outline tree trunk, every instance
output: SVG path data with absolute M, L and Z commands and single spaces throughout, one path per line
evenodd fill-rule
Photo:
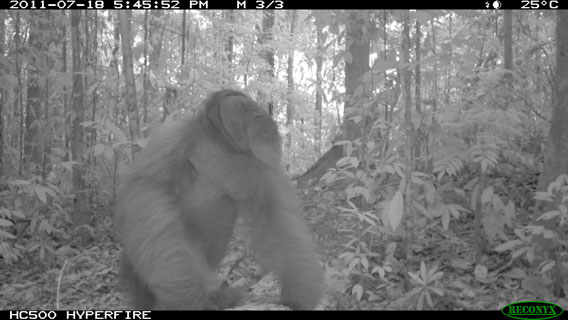
M 286 135 L 285 151 L 288 155 L 288 161 L 286 161 L 289 167 L 293 157 L 292 148 L 294 115 L 295 111 L 294 100 L 295 85 L 294 80 L 294 57 L 295 49 L 294 45 L 296 28 L 298 17 L 298 13 L 295 9 L 289 12 L 291 16 L 290 29 L 290 41 L 291 47 L 288 54 L 287 79 L 287 87 L 288 91 L 287 96 L 288 101 L 286 112 L 286 128 L 287 126 Z
M 114 94 L 115 100 L 115 116 L 117 123 L 121 124 L 121 120 L 119 119 L 120 107 L 119 109 L 121 95 L 120 88 L 120 72 L 118 64 L 118 52 L 120 49 L 119 42 L 120 44 L 120 33 L 119 12 L 121 11 L 116 11 L 116 17 L 114 27 L 114 45 L 112 50 L 111 69 L 113 72 L 113 76 L 115 76 L 117 80 L 116 81 L 116 85 Z
M 350 141 L 354 141 L 362 137 L 362 133 L 364 121 L 355 122 L 352 117 L 361 115 L 358 108 L 367 98 L 368 88 L 368 84 L 363 82 L 363 77 L 370 69 L 369 63 L 370 53 L 370 40 L 366 30 L 366 25 L 368 21 L 369 15 L 368 11 L 349 11 L 346 28 L 345 53 L 346 51 L 345 66 L 345 101 L 343 125 L 345 138 Z
M 144 38 L 143 55 L 144 59 L 143 70 L 143 82 L 142 86 L 143 90 L 142 103 L 142 109 L 143 113 L 142 118 L 142 123 L 143 125 L 148 123 L 147 118 L 148 114 L 149 76 L 149 65 L 148 46 L 149 38 L 148 9 L 144 13 Z M 184 59 L 182 54 L 182 60 Z M 182 61 L 182 65 L 183 65 L 183 61 Z
M 83 70 L 82 66 L 79 25 L 81 12 L 80 10 L 73 10 L 71 13 L 72 51 L 73 77 L 73 103 L 72 109 L 74 114 L 72 125 L 72 133 L 71 140 L 72 158 L 75 163 L 73 166 L 73 187 L 75 192 L 74 207 L 74 223 L 75 227 L 88 224 L 89 220 L 88 214 L 87 199 L 85 191 L 85 182 L 83 178 L 84 170 L 83 171 L 84 139 L 84 130 L 81 124 L 84 120 L 84 103 Z
M 364 121 L 354 122 L 353 117 L 360 114 L 360 109 L 356 107 L 361 105 L 367 101 L 370 88 L 369 84 L 363 81 L 363 76 L 370 71 L 369 59 L 370 57 L 370 40 L 368 35 L 365 31 L 369 20 L 369 11 L 349 11 L 346 25 L 345 60 L 345 101 L 342 139 L 352 141 L 354 141 L 361 138 L 364 127 Z M 335 167 L 338 160 L 342 158 L 346 152 L 346 148 L 335 145 L 329 150 L 311 167 L 297 179 L 298 186 L 304 186 L 318 181 L 328 168 Z
M 512 33 L 512 20 L 513 10 L 504 10 L 504 68 L 510 72 L 506 73 L 505 78 L 507 86 L 512 89 L 513 85 L 513 77 L 512 73 L 513 67 L 513 52 L 512 48 L 513 44 Z
M 315 118 L 315 137 L 314 142 L 316 155 L 319 157 L 321 154 L 323 145 L 322 136 L 322 114 L 323 92 L 323 77 L 322 72 L 325 46 L 324 39 L 323 26 L 316 21 L 317 35 L 317 45 L 316 68 L 316 88 L 315 111 L 316 111 Z
M 413 141 L 414 133 L 412 119 L 412 107 L 411 84 L 411 70 L 406 66 L 403 71 L 404 84 L 405 112 L 404 116 L 405 148 L 405 179 L 404 198 L 404 217 L 406 229 L 405 236 L 406 248 L 405 256 L 407 260 L 411 260 L 413 253 L 412 249 L 413 237 L 412 226 L 409 222 L 414 221 L 410 217 L 411 213 L 412 201 L 411 175 L 414 167 L 413 162 Z M 403 29 L 402 52 L 403 63 L 408 66 L 410 61 L 410 47 L 411 45 L 409 32 L 410 26 L 409 11 L 403 11 Z
M 421 67 L 420 63 L 421 57 L 421 31 L 420 24 L 417 20 L 415 23 L 415 57 L 416 61 L 415 72 L 415 106 L 418 116 L 421 116 L 422 112 L 421 107 Z M 416 128 L 417 130 L 416 134 L 412 136 L 416 138 L 414 141 L 414 159 L 420 160 L 421 154 L 421 136 L 420 132 L 421 128 Z
M 15 55 L 15 65 L 18 84 L 15 93 L 14 109 L 17 115 L 19 114 L 19 130 L 18 153 L 19 163 L 18 172 L 18 176 L 21 177 L 23 172 L 24 158 L 24 113 L 21 93 L 23 90 L 22 78 L 21 65 L 19 55 Z M 20 52 L 21 48 L 21 43 L 20 30 L 21 20 L 20 13 L 16 12 L 15 26 L 15 30 L 14 39 L 16 52 Z
M 568 174 L 568 122 L 568 10 L 558 10 L 556 16 L 556 68 L 554 86 L 553 107 L 549 135 L 544 154 L 544 168 L 539 178 L 537 189 L 541 191 L 546 191 L 550 183 L 555 180 L 559 175 Z M 559 295 L 566 276 L 562 274 L 561 254 L 565 249 L 562 245 L 562 239 L 565 239 L 565 235 L 560 235 L 559 239 L 554 240 L 540 236 L 533 238 L 534 243 L 538 243 L 537 247 L 546 250 L 539 250 L 536 254 L 535 264 L 541 263 L 543 259 L 550 258 L 557 261 L 553 271 L 554 294 Z M 563 226 L 559 226 L 559 218 L 544 220 L 535 220 L 544 212 L 557 209 L 555 204 L 541 202 L 537 203 L 532 220 L 534 224 L 541 226 L 548 230 L 562 231 Z
M 181 66 L 184 66 L 185 62 L 186 43 L 187 21 L 187 10 L 182 10 L 182 25 L 181 44 L 181 50 L 180 54 L 181 58 Z
M 4 176 L 4 135 L 5 127 L 4 123 L 5 123 L 4 117 L 6 104 L 6 92 L 4 89 L 0 89 L 0 176 Z M 4 59 L 5 51 L 4 45 L 5 43 L 5 17 L 8 12 L 4 11 L 0 13 L 0 56 Z
M 272 83 L 274 76 L 275 61 L 274 52 L 271 47 L 271 42 L 273 39 L 273 31 L 275 20 L 274 11 L 270 10 L 262 12 L 264 14 L 261 33 L 259 37 L 259 43 L 261 47 L 261 53 L 268 65 L 268 67 L 262 77 L 264 83 Z M 258 93 L 258 97 L 259 103 L 267 105 L 267 110 L 270 115 L 273 115 L 273 111 L 274 107 L 272 99 L 264 92 L 261 89 Z
M 123 61 L 123 74 L 125 79 L 126 95 L 126 101 L 129 119 L 129 127 L 130 139 L 132 143 L 132 159 L 134 159 L 140 150 L 140 147 L 134 143 L 140 136 L 140 129 L 138 109 L 137 105 L 135 81 L 133 68 L 132 47 L 131 25 L 130 21 L 132 12 L 129 10 L 124 11 L 119 11 L 119 17 L 121 34 L 121 38 Z
M 451 79 L 452 62 L 453 50 L 452 42 L 450 40 L 447 44 L 448 48 L 448 61 L 446 67 L 446 74 L 445 97 L 445 104 L 449 106 L 450 100 L 450 95 L 452 86 Z M 450 13 L 448 17 L 449 30 L 448 31 L 448 37 L 449 39 L 453 39 L 452 17 L 453 13 Z
M 227 23 L 231 26 L 231 31 L 228 32 L 225 44 L 225 50 L 227 54 L 227 60 L 229 64 L 229 68 L 231 68 L 234 58 L 234 37 L 232 28 L 234 23 L 235 17 L 235 15 L 234 10 L 227 10 L 226 12 L 225 10 L 226 17 L 225 19 Z
M 550 129 L 544 155 L 544 168 L 542 173 L 539 178 L 538 186 L 538 190 L 545 191 L 550 183 L 555 180 L 557 176 L 568 173 L 568 126 L 566 125 L 568 122 L 568 11 L 562 10 L 557 11 L 556 32 L 556 66 L 555 91 Z M 538 217 L 539 213 L 538 211 L 534 218 Z
M 40 143 L 47 135 L 41 134 L 42 124 L 42 103 L 48 103 L 45 101 L 46 93 L 45 88 L 47 73 L 47 48 L 48 40 L 46 37 L 46 32 L 49 28 L 49 16 L 47 11 L 30 11 L 30 19 L 29 44 L 33 47 L 36 53 L 29 59 L 28 76 L 27 98 L 25 120 L 25 139 L 24 152 L 28 159 L 31 163 L 33 172 L 38 173 L 37 169 L 41 164 L 44 144 Z
M 160 61 L 163 38 L 164 32 L 165 32 L 163 15 L 164 11 L 160 10 L 151 10 L 150 28 L 151 32 L 149 37 L 151 44 L 153 50 L 150 55 L 150 69 L 155 71 L 160 70 Z M 129 16 L 129 21 L 131 18 L 131 10 Z M 131 27 L 128 32 L 131 33 Z
M 362 77 L 370 70 L 369 62 L 370 46 L 370 41 L 368 35 L 365 31 L 368 18 L 368 11 L 349 11 L 346 29 L 346 40 L 345 77 L 345 102 L 343 123 L 345 138 L 350 141 L 354 141 L 362 137 L 363 121 L 355 122 L 353 119 L 354 116 L 360 115 L 357 107 L 367 98 L 366 94 L 368 85 L 362 81 Z

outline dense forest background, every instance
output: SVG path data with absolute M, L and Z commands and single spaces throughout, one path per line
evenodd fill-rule
M 208 93 L 224 87 L 245 90 L 275 118 L 283 136 L 284 167 L 297 184 L 327 273 L 329 290 L 322 309 L 495 309 L 519 300 L 545 300 L 567 307 L 568 124 L 568 11 L 235 11 L 183 10 L 161 11 L 0 11 L 0 291 L 0 309 L 112 309 L 125 307 L 116 281 L 118 249 L 113 231 L 113 208 L 123 172 L 145 144 L 150 133 L 163 122 L 192 116 Z M 221 272 L 230 284 L 246 282 L 269 289 L 277 286 L 262 281 L 239 234 Z M 256 301 L 278 302 L 263 291 Z

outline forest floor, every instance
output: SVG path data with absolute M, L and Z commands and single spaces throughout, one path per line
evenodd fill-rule
M 436 310 L 498 310 L 512 302 L 531 300 L 541 300 L 556 303 L 566 308 L 568 304 L 566 299 L 547 296 L 545 290 L 539 291 L 538 285 L 526 283 L 529 267 L 520 260 L 511 260 L 510 255 L 489 250 L 483 258 L 483 269 L 474 264 L 472 242 L 472 217 L 453 220 L 449 232 L 437 232 L 438 228 L 430 228 L 415 236 L 416 241 L 413 248 L 416 253 L 413 263 L 396 266 L 382 278 L 373 273 L 363 274 L 346 265 L 339 257 L 349 249 L 344 248 L 349 239 L 343 231 L 352 227 L 335 208 L 336 203 L 322 201 L 318 204 L 310 203 L 306 205 L 307 219 L 318 245 L 318 250 L 325 265 L 329 290 L 319 309 L 338 310 L 400 310 L 417 309 L 416 296 L 409 293 L 417 288 L 406 281 L 408 272 L 420 273 L 420 262 L 424 262 L 430 271 L 434 265 L 443 274 L 442 278 L 431 286 L 441 290 L 443 297 L 430 292 Z M 32 263 L 30 258 L 9 265 L 0 261 L 0 309 L 91 309 L 96 310 L 129 309 L 118 280 L 118 266 L 119 248 L 110 228 L 98 228 L 98 240 L 85 247 L 76 244 L 62 246 L 51 255 L 53 260 L 48 263 Z M 250 286 L 250 296 L 246 303 L 236 309 L 272 310 L 285 308 L 278 303 L 279 289 L 277 281 L 271 276 L 265 276 L 255 263 L 246 243 L 245 230 L 239 225 L 226 258 L 219 270 L 220 277 L 229 286 L 241 285 Z M 354 284 L 364 285 L 365 293 L 362 300 L 355 299 Z M 384 265 L 383 255 L 379 254 L 373 265 Z M 433 309 L 425 303 L 422 309 Z

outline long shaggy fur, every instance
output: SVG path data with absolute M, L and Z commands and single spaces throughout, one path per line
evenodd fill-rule
M 223 90 L 212 94 L 205 103 L 202 111 L 192 120 L 168 123 L 152 136 L 146 148 L 132 166 L 124 181 L 117 207 L 116 224 L 123 246 L 121 266 L 122 279 L 129 289 L 134 307 L 140 309 L 194 309 L 231 307 L 240 302 L 243 292 L 235 289 L 220 289 L 214 271 L 224 256 L 236 220 L 239 215 L 249 221 L 254 250 L 262 266 L 276 273 L 282 284 L 282 301 L 295 309 L 312 309 L 318 304 L 325 290 L 324 278 L 293 187 L 280 165 L 281 140 L 273 120 L 247 96 L 235 90 Z

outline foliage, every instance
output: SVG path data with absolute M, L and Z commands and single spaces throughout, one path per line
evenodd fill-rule
M 116 11 L 82 11 L 79 48 L 83 63 L 78 71 L 72 71 L 69 12 L 6 11 L 2 18 L 4 50 L 0 56 L 0 91 L 2 154 L 0 185 L 0 264 L 10 269 L 39 263 L 43 268 L 59 267 L 74 249 L 84 245 L 80 230 L 72 222 L 75 191 L 86 192 L 90 214 L 87 235 L 104 239 L 112 231 L 112 208 L 124 168 L 132 161 L 132 146 L 143 146 L 149 133 L 165 121 L 193 114 L 206 94 L 222 87 L 243 88 L 266 107 L 270 101 L 282 135 L 291 140 L 283 158 L 291 176 L 303 172 L 335 143 L 347 152 L 321 180 L 319 201 L 324 202 L 326 215 L 337 204 L 339 227 L 331 229 L 341 237 L 340 265 L 351 282 L 349 293 L 360 307 L 369 302 L 394 309 L 402 301 L 410 308 L 484 308 L 525 295 L 512 288 L 520 287 L 539 298 L 551 293 L 547 285 L 562 283 L 556 277 L 566 274 L 566 177 L 561 177 L 533 197 L 539 180 L 553 101 L 555 48 L 553 11 L 513 11 L 514 54 L 513 69 L 505 69 L 503 54 L 504 38 L 503 15 L 498 11 L 419 10 L 411 13 L 411 42 L 420 42 L 420 50 L 411 49 L 409 65 L 402 63 L 402 11 L 370 11 L 363 31 L 370 41 L 370 70 L 358 80 L 345 78 L 345 69 L 354 58 L 346 48 L 345 28 L 350 12 L 339 10 L 299 11 L 297 33 L 291 36 L 288 11 L 276 11 L 271 41 L 262 42 L 264 11 L 132 11 L 133 53 L 138 109 L 143 120 L 140 140 L 129 136 L 130 117 L 124 101 L 125 86 Z M 71 139 L 77 136 L 70 125 L 77 116 L 71 101 L 80 94 L 85 107 L 83 162 L 86 190 L 74 190 Z M 417 154 L 410 169 L 405 164 L 406 123 L 402 96 L 403 86 L 419 84 L 421 90 L 411 93 L 413 138 Z M 350 119 L 344 119 L 345 84 L 355 80 L 358 99 Z M 340 133 L 345 120 L 360 124 L 361 137 L 350 142 Z M 316 59 L 321 58 L 322 114 L 314 108 L 318 80 Z M 72 91 L 72 74 L 81 74 L 85 89 L 82 93 Z M 292 53 L 295 61 L 293 68 L 294 90 L 289 90 L 287 59 Z M 543 209 L 537 224 L 527 226 L 528 214 Z M 88 271 L 80 271 L 68 279 L 81 284 Z M 406 69 L 414 72 L 412 83 L 405 84 L 401 76 Z M 470 253 L 472 243 L 480 244 L 480 256 L 473 259 Z M 481 233 L 471 235 L 476 214 L 480 219 Z M 1 296 L 19 292 L 19 286 L 10 286 Z M 275 59 L 272 71 L 266 57 L 270 51 Z M 407 232 L 414 236 L 411 244 L 402 243 Z M 532 270 L 524 263 L 538 261 L 537 270 Z M 287 123 L 290 104 L 294 115 L 291 125 Z M 81 291 L 76 284 L 67 292 L 76 295 Z M 412 200 L 405 202 L 405 190 L 411 190 Z M 104 275 L 110 274 L 102 265 L 95 266 Z M 411 169 L 411 181 L 405 181 L 406 170 Z M 108 253 L 99 256 L 110 261 Z
M 562 272 L 566 272 L 565 267 L 566 254 L 564 249 L 568 244 L 568 175 L 561 175 L 549 185 L 546 192 L 536 192 L 535 199 L 547 203 L 550 209 L 539 216 L 535 221 L 557 221 L 552 225 L 552 229 L 546 225 L 530 225 L 520 229 L 515 229 L 516 239 L 504 242 L 494 249 L 499 252 L 510 251 L 512 259 L 523 258 L 532 263 L 535 259 L 537 255 L 542 255 L 545 251 L 551 258 L 541 261 L 537 270 L 540 273 L 550 272 L 555 267 L 562 269 Z M 539 236 L 550 241 L 543 243 L 533 239 Z
M 411 284 L 416 287 L 406 294 L 416 301 L 416 310 L 423 310 L 425 299 L 429 307 L 433 309 L 435 307 L 432 295 L 433 294 L 440 297 L 444 297 L 444 292 L 442 288 L 440 288 L 438 282 L 442 277 L 444 273 L 437 271 L 437 267 L 432 267 L 431 269 L 427 269 L 426 265 L 423 260 L 420 265 L 420 273 L 408 272 Z
M 62 191 L 51 183 L 40 184 L 36 176 L 33 180 L 11 180 L 7 181 L 8 190 L 2 192 L 1 202 L 3 208 L 0 212 L 0 219 L 2 228 L 0 235 L 0 254 L 3 258 L 5 263 L 11 264 L 19 261 L 24 253 L 36 256 L 33 260 L 47 264 L 53 263 L 55 251 L 54 246 L 56 242 L 67 238 L 66 234 L 69 227 L 69 221 L 66 211 L 61 207 Z

